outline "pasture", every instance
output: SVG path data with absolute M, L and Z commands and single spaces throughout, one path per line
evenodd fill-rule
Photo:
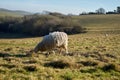
M 120 15 L 89 15 L 85 16 L 77 16 L 71 17 L 75 20 L 78 20 L 82 25 L 82 26 L 86 27 L 88 32 L 83 34 L 69 35 L 69 44 L 68 48 L 69 54 L 67 55 L 61 54 L 61 55 L 56 52 L 56 54 L 45 55 L 40 52 L 31 56 L 26 56 L 26 52 L 32 49 L 36 46 L 38 42 L 42 40 L 42 37 L 28 38 L 16 38 L 18 39 L 12 38 L 1 38 L 0 41 L 0 80 L 120 80 L 120 36 L 119 32 L 120 28 L 120 22 L 119 24 L 120 19 Z

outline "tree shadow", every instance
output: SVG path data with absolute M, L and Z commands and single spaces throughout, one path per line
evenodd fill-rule
M 19 39 L 24 38 L 33 38 L 34 36 L 27 35 L 23 34 L 9 33 L 4 33 L 0 32 L 0 39 L 17 39 L 21 38 Z
M 28 57 L 28 55 L 27 54 L 23 54 L 21 53 L 17 54 L 5 53 L 0 52 L 0 57 L 16 57 L 20 58 L 24 57 Z

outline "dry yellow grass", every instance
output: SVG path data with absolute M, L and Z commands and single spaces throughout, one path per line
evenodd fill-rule
M 119 80 L 120 73 L 119 69 L 120 71 L 120 52 L 120 34 L 110 34 L 107 36 L 104 34 L 89 34 L 85 33 L 87 34 L 83 34 L 71 35 L 69 37 L 69 55 L 61 55 L 56 53 L 55 55 L 53 54 L 51 54 L 48 56 L 45 55 L 40 52 L 36 55 L 32 56 L 33 57 L 26 56 L 26 52 L 30 50 L 35 47 L 35 45 L 43 38 L 35 38 L 15 39 L 0 39 L 0 78 L 3 80 L 8 80 L 12 79 L 14 80 L 18 79 L 23 80 L 46 80 L 44 79 L 53 80 L 79 80 L 77 79 L 82 80 L 87 79 L 91 80 L 95 79 L 97 80 L 101 79 L 105 80 L 107 79 L 112 80 L 114 79 Z M 46 65 L 47 63 L 47 67 Z
M 36 46 L 38 42 L 42 40 L 42 37 L 38 38 L 31 38 L 11 39 L 0 39 L 0 80 L 120 80 L 120 36 L 119 31 L 120 27 L 119 18 L 120 20 L 120 15 L 94 15 L 90 16 L 87 16 L 73 17 L 74 19 L 79 21 L 83 27 L 87 27 L 88 33 L 82 34 L 73 35 L 69 35 L 69 45 L 68 47 L 69 51 L 69 55 L 61 55 L 56 53 L 55 55 L 51 54 L 47 56 L 46 55 L 39 52 L 31 57 L 26 55 L 26 52 L 32 49 Z

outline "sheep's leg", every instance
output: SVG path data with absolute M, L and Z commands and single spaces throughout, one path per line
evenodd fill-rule
M 63 53 L 62 52 L 62 48 L 60 46 L 59 54 Z
M 68 50 L 66 46 L 65 48 L 66 54 L 68 54 Z
M 68 54 L 68 52 L 67 43 L 66 45 L 62 45 L 60 48 L 60 54 L 62 51 L 62 47 L 64 49 L 66 54 Z
M 64 47 L 66 54 L 68 54 L 68 50 L 67 45 L 68 44 L 64 45 Z
M 50 51 L 54 54 L 55 54 L 55 51 L 54 50 Z

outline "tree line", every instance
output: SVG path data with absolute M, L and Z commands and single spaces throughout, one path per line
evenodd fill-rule
M 50 14 L 42 15 L 37 14 L 29 15 L 25 15 L 27 16 L 17 18 L 13 17 L 1 17 L 0 20 L 0 32 L 12 33 L 16 33 L 25 34 L 33 36 L 42 36 L 48 34 L 50 33 L 48 32 L 59 31 L 63 31 L 69 34 L 74 34 L 87 32 L 84 30 L 86 29 L 82 27 L 78 21 L 74 21 L 71 17 L 71 16 L 64 15 L 59 13 L 48 13 Z
M 79 15 L 85 15 L 98 14 L 120 14 L 120 7 L 118 6 L 116 10 L 105 12 L 107 11 L 103 8 L 100 8 L 96 10 L 94 11 L 96 12 L 83 12 Z

